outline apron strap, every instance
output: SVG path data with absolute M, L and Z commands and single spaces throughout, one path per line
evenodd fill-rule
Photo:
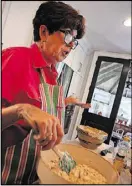
M 46 82 L 46 78 L 45 73 L 42 73 L 42 69 L 40 68 L 37 69 L 37 70 L 39 74 L 40 78 L 41 85 L 42 84 L 48 84 Z M 57 80 L 57 82 L 59 86 L 63 86 L 64 74 L 64 72 L 62 71 L 60 79 L 60 84 Z M 42 76 L 42 74 L 43 74 L 43 75 Z
M 44 72 L 42 77 L 42 69 L 38 68 L 37 70 L 39 74 L 40 78 L 40 82 L 43 84 L 44 83 L 46 83 L 46 79 L 45 74 Z

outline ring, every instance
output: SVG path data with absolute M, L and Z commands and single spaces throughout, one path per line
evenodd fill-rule
M 46 137 L 46 138 L 50 136 L 53 136 L 53 133 L 48 133 Z
M 53 133 L 49 134 L 51 135 L 47 135 L 43 140 L 42 139 L 40 143 L 42 143 L 46 141 L 50 141 L 49 140 L 48 138 L 53 136 Z
M 39 142 L 42 143 L 46 141 L 46 138 L 42 140 Z
M 48 141 L 50 137 L 51 139 L 53 135 L 53 134 L 52 132 L 51 134 L 47 135 L 45 140 Z

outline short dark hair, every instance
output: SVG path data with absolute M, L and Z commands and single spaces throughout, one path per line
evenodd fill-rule
M 39 33 L 39 29 L 41 25 L 45 25 L 47 28 L 49 32 L 49 34 L 52 34 L 54 32 L 59 30 L 60 29 L 69 28 L 72 30 L 77 30 L 77 34 L 76 38 L 79 39 L 83 37 L 85 28 L 84 21 L 84 17 L 81 15 L 73 8 L 69 5 L 62 2 L 50 1 L 48 1 L 41 4 L 36 12 L 36 14 L 33 20 L 33 26 L 34 28 L 33 32 L 34 36 L 34 41 L 39 41 L 40 39 Z

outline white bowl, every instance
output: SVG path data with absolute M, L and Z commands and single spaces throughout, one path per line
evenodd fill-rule
M 61 144 L 57 146 L 61 151 L 65 151 L 69 152 L 76 162 L 82 164 L 86 164 L 93 168 L 102 174 L 106 179 L 108 184 L 118 184 L 119 182 L 119 176 L 117 172 L 113 166 L 107 161 L 99 155 L 85 148 L 79 146 L 68 144 Z M 40 184 L 74 184 L 67 181 L 53 172 L 52 172 L 48 166 L 48 162 L 57 158 L 55 153 L 51 150 L 46 150 L 48 151 L 42 151 L 40 156 L 38 160 L 37 168 L 37 172 L 40 182 Z

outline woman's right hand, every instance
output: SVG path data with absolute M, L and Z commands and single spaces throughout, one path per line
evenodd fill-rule
M 23 104 L 19 107 L 18 112 L 19 119 L 23 119 L 33 128 L 36 133 L 34 136 L 34 138 L 43 148 L 43 150 L 47 150 L 54 147 L 56 145 L 60 143 L 62 138 L 64 134 L 60 122 L 58 118 L 50 114 L 49 114 L 34 106 L 29 104 Z

